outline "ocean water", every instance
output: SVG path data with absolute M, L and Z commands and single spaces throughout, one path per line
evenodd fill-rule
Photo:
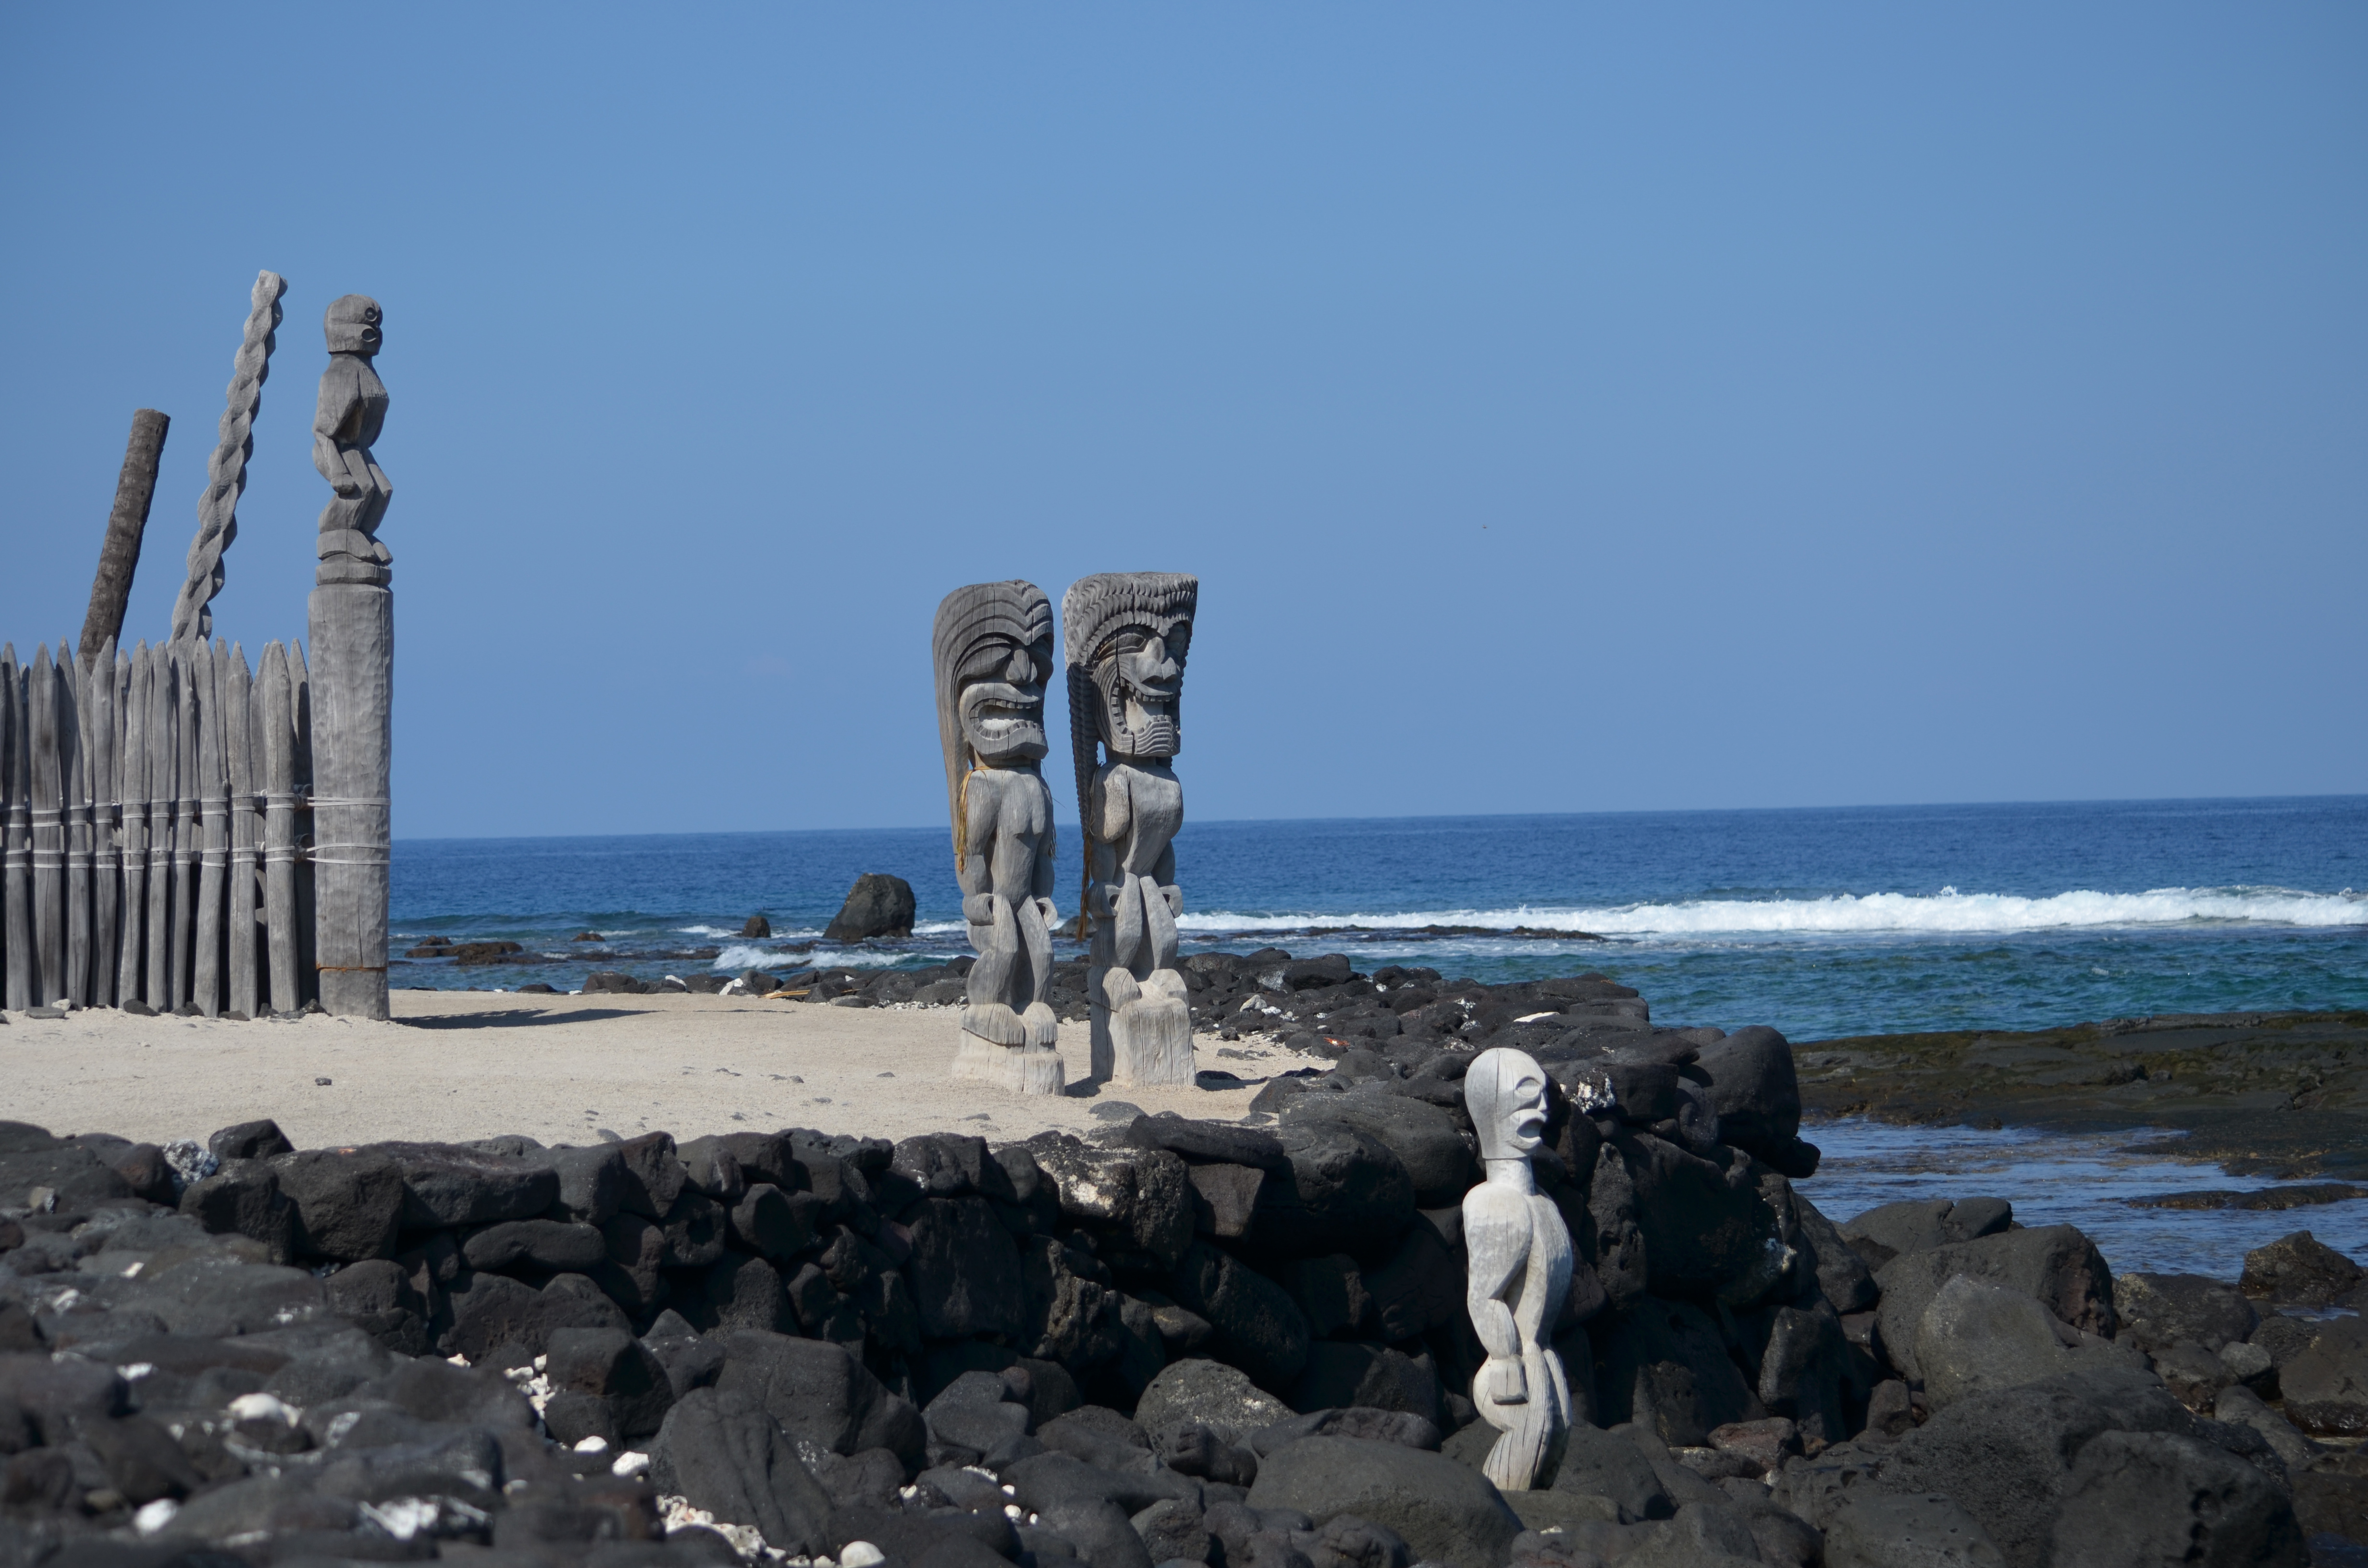
M 1362 971 L 1393 961 L 1492 982 L 1594 970 L 1639 988 L 1664 1024 L 1772 1024 L 1798 1041 L 1897 1030 L 2038 1028 L 2093 1018 L 2178 1012 L 2368 1007 L 2368 797 L 1188 824 L 1177 844 L 1187 949 L 1345 951 Z M 596 966 L 647 976 L 819 963 L 918 966 L 967 950 L 944 828 L 531 839 L 399 840 L 394 849 L 393 916 L 398 954 L 425 936 L 519 941 L 527 962 L 462 968 L 440 960 L 397 964 L 396 986 L 576 985 Z M 919 909 L 914 937 L 847 949 L 817 939 L 857 875 L 890 871 L 912 882 Z M 742 940 L 742 922 L 762 912 L 773 939 Z M 1056 902 L 1076 909 L 1072 849 Z
M 1839 1221 L 1884 1203 L 1907 1199 L 2005 1198 L 2026 1226 L 2073 1223 L 2094 1241 L 2112 1270 L 2198 1273 L 2233 1281 L 2241 1275 L 2246 1252 L 2296 1231 L 2308 1230 L 2322 1243 L 2357 1259 L 2368 1260 L 2368 1200 L 2354 1199 L 2283 1210 L 2182 1210 L 2133 1201 L 2143 1198 L 2200 1190 L 2250 1191 L 2283 1185 L 2265 1177 L 2227 1176 L 2211 1165 L 2177 1158 L 2180 1133 L 2154 1130 L 2075 1136 L 2025 1128 L 1902 1127 L 1850 1118 L 1817 1121 L 1802 1129 L 1823 1153 L 1817 1175 L 1796 1185 L 1822 1211 Z

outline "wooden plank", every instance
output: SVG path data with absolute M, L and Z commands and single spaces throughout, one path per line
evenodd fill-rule
M 27 693 L 31 744 L 31 823 L 32 898 L 39 1005 L 51 1006 L 64 997 L 64 853 L 56 672 L 48 645 L 40 646 L 28 677 Z
M 215 651 L 200 641 L 191 644 L 191 685 L 196 696 L 197 789 L 199 833 L 191 992 L 190 999 L 205 1017 L 219 1017 L 222 1008 L 222 917 L 227 864 L 228 787 L 217 668 L 220 662 L 226 662 L 226 649 L 218 660 Z
M 297 937 L 295 791 L 293 690 L 284 649 L 277 640 L 266 645 L 260 664 L 258 732 L 261 743 L 265 800 L 264 873 L 269 1009 L 276 1012 L 291 1012 L 302 1006 L 298 985 L 299 948 Z
M 152 678 L 150 652 L 142 639 L 131 655 L 123 689 L 124 746 L 120 768 L 122 891 L 120 915 L 117 1006 L 145 997 L 146 946 L 144 939 L 148 900 L 150 767 L 147 741 Z
M 222 722 L 229 782 L 231 838 L 227 923 L 228 1009 L 249 1018 L 259 1017 L 256 962 L 257 876 L 260 834 L 256 787 L 252 677 L 242 646 L 233 644 L 218 673 L 223 697 Z
M 86 719 L 87 693 L 83 666 L 71 659 L 61 642 L 59 661 L 61 683 L 61 775 L 65 795 L 66 832 L 66 985 L 63 994 L 74 1007 L 86 1006 L 92 1000 L 90 990 L 92 920 L 92 848 L 91 763 Z
M 312 801 L 316 790 L 316 756 L 314 722 L 314 688 L 305 643 L 291 638 L 289 646 L 294 733 L 292 751 L 296 795 L 298 855 L 295 863 L 295 938 L 299 956 L 297 976 L 302 1006 L 319 1002 L 316 937 L 316 877 L 313 858 L 319 828 Z
M 203 644 L 184 642 L 173 646 L 171 666 L 176 706 L 172 731 L 176 756 L 176 781 L 174 794 L 173 882 L 170 928 L 171 954 L 169 969 L 172 1004 L 176 1011 L 192 1003 L 195 898 L 199 847 L 197 817 L 198 770 L 197 762 L 198 695 L 195 684 L 195 655 Z
M 25 725 L 24 679 L 12 644 L 0 645 L 0 790 L 5 790 L 5 852 L 0 852 L 0 910 L 5 910 L 6 1006 L 15 1011 L 37 1005 L 30 879 L 29 749 Z
M 120 1005 L 115 982 L 120 940 L 120 921 L 122 869 L 120 822 L 123 710 L 120 697 L 128 665 L 111 636 L 100 644 L 87 675 L 93 788 L 93 873 L 92 1001 L 98 1006 Z
M 174 724 L 176 696 L 169 647 L 160 645 L 150 650 L 148 694 L 148 881 L 144 938 L 146 953 L 144 997 L 151 1006 L 165 1011 L 172 1006 L 170 983 L 173 801 L 176 756 Z

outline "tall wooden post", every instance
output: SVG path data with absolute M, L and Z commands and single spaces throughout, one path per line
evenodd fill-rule
M 148 700 L 148 886 L 144 947 L 147 952 L 145 998 L 151 1006 L 162 1011 L 173 1007 L 170 960 L 173 945 L 171 934 L 173 804 L 176 768 L 175 672 L 169 646 L 151 648 Z
M 218 667 L 228 660 L 226 648 L 218 653 L 200 641 L 193 643 L 193 684 L 198 696 L 197 737 L 199 856 L 194 934 L 191 999 L 204 1017 L 218 1017 L 222 1009 L 222 915 L 227 865 L 228 785 Z
M 161 411 L 142 409 L 135 412 L 79 644 L 80 661 L 87 665 L 103 643 L 120 638 L 170 421 Z
M 389 551 L 375 538 L 393 490 L 370 451 L 387 413 L 388 395 L 370 361 L 381 346 L 381 312 L 368 297 L 349 294 L 330 304 L 324 324 L 331 361 L 322 379 L 314 425 L 316 466 L 336 492 L 320 520 L 316 585 L 309 604 L 316 967 L 321 1005 L 330 1014 L 383 1019 L 390 1017 L 386 971 L 391 844 L 390 771 L 393 628 Z

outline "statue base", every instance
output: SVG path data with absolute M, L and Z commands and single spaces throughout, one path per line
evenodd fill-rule
M 1193 1086 L 1197 1081 L 1189 1006 L 1182 998 L 1149 990 L 1114 1012 L 1098 1004 L 1090 1011 L 1092 1076 L 1122 1086 L 1150 1085 Z
M 1064 1062 L 1057 1050 L 1048 1045 L 1003 1046 L 964 1030 L 961 1033 L 951 1069 L 951 1076 L 960 1081 L 977 1082 L 1021 1095 L 1061 1095 L 1064 1086 Z

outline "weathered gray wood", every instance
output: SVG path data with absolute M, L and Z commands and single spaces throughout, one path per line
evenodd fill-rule
M 142 409 L 135 411 L 78 648 L 81 664 L 89 665 L 103 645 L 119 639 L 152 503 L 161 457 L 171 420 L 161 411 Z
M 1197 578 L 1182 574 L 1122 573 L 1090 575 L 1070 585 L 1063 604 L 1074 762 L 1084 840 L 1085 882 L 1079 921 L 1093 926 L 1087 984 L 1092 1073 L 1120 1085 L 1192 1085 L 1196 1080 L 1185 982 L 1176 965 L 1180 900 L 1172 840 L 1183 819 L 1181 789 L 1169 763 L 1180 747 L 1180 684 L 1197 603 Z M 1097 767 L 1097 744 L 1108 756 Z
M 390 553 L 375 536 L 392 496 L 392 485 L 371 454 L 390 402 L 370 361 L 382 345 L 382 313 L 369 297 L 349 294 L 331 303 L 324 321 L 330 362 L 322 378 L 313 429 L 315 464 L 335 493 L 319 521 L 317 585 L 310 599 L 309 639 L 314 671 L 313 700 L 314 960 L 322 1005 L 332 1015 L 388 1018 L 386 937 L 391 848 L 390 778 L 393 640 Z
M 1031 583 L 1011 581 L 959 587 L 941 600 L 933 624 L 932 653 L 958 881 L 976 960 L 971 970 L 952 1074 L 1025 1094 L 1059 1094 L 1064 1067 L 1057 1050 L 1057 1018 L 1045 999 L 1050 981 L 1055 839 L 1052 797 L 1039 766 L 1048 748 L 1042 720 L 1043 694 L 1053 664 L 1052 608 L 1046 596 Z
M 313 715 L 313 687 L 305 643 L 292 638 L 288 644 L 294 723 L 293 756 L 297 812 L 296 904 L 297 982 L 302 1006 L 319 1003 L 317 960 L 317 880 L 312 858 L 319 825 L 312 804 L 316 787 Z
M 120 777 L 122 888 L 120 917 L 116 1006 L 145 998 L 146 957 L 145 928 L 148 902 L 150 767 L 147 740 L 150 719 L 152 676 L 150 653 L 143 640 L 136 644 L 129 661 L 122 694 L 124 741 Z
M 152 1007 L 167 1010 L 172 1005 L 170 985 L 173 806 L 177 755 L 175 738 L 176 694 L 170 647 L 163 645 L 151 649 L 148 699 L 148 887 L 143 945 L 146 950 L 144 997 Z
M 58 683 L 49 647 L 40 646 L 27 683 L 31 745 L 32 895 L 39 1004 L 51 1006 L 64 997 L 65 974 L 64 839 L 61 782 Z
M 92 726 L 94 881 L 91 994 L 96 1006 L 120 1005 L 117 988 L 122 868 L 120 820 L 123 711 L 120 697 L 129 666 L 110 636 L 101 645 L 86 677 Z
M 258 274 L 219 427 L 217 446 L 209 461 L 209 482 L 199 502 L 199 526 L 188 557 L 188 574 L 175 606 L 170 642 L 176 647 L 191 640 L 201 642 L 211 635 L 211 602 L 222 586 L 222 554 L 236 537 L 235 507 L 245 483 L 246 464 L 252 451 L 252 423 L 259 406 L 286 284 L 278 275 L 264 270 Z
M 5 909 L 6 990 L 7 1008 L 19 1011 L 37 1005 L 30 868 L 31 856 L 29 742 L 26 726 L 25 681 L 12 644 L 0 645 L 0 790 L 5 790 L 5 852 L 0 852 L 0 909 Z
M 199 844 L 191 999 L 204 1017 L 218 1017 L 222 1009 L 222 963 L 228 833 L 228 784 L 217 665 L 227 660 L 226 649 L 219 655 L 202 641 L 191 646 L 191 683 L 197 696 L 197 749 Z
M 1539 1192 L 1530 1159 L 1544 1142 L 1551 1085 L 1543 1069 L 1525 1052 L 1499 1047 L 1475 1056 L 1463 1083 L 1465 1103 L 1478 1137 L 1486 1176 L 1463 1199 L 1462 1212 L 1468 1256 L 1466 1309 L 1486 1360 L 1473 1380 L 1472 1395 L 1481 1418 L 1502 1433 L 1482 1464 L 1485 1474 L 1503 1492 L 1529 1491 L 1551 1465 L 1572 1422 L 1573 1405 L 1563 1363 L 1551 1342 L 1572 1278 L 1573 1251 L 1566 1225 L 1557 1204 Z
M 199 846 L 197 820 L 198 768 L 198 694 L 195 683 L 195 655 L 203 650 L 203 643 L 176 643 L 171 663 L 176 704 L 173 733 L 176 751 L 176 785 L 174 795 L 173 895 L 171 908 L 170 991 L 176 1010 L 193 1002 L 194 905 Z
M 256 965 L 257 868 L 260 835 L 256 803 L 251 674 L 242 646 L 233 643 L 217 673 L 222 695 L 222 727 L 229 780 L 230 857 L 227 923 L 228 1009 L 252 1018 L 259 1016 Z
M 66 983 L 63 994 L 77 1008 L 90 1005 L 92 914 L 92 846 L 91 763 L 87 718 L 87 685 L 82 669 L 66 656 L 62 640 L 60 655 L 61 775 L 65 791 L 66 830 Z
M 302 1006 L 298 984 L 299 949 L 297 937 L 294 693 L 284 649 L 276 640 L 267 645 L 261 658 L 257 705 L 265 802 L 264 871 L 269 1007 L 276 1012 L 292 1012 Z

